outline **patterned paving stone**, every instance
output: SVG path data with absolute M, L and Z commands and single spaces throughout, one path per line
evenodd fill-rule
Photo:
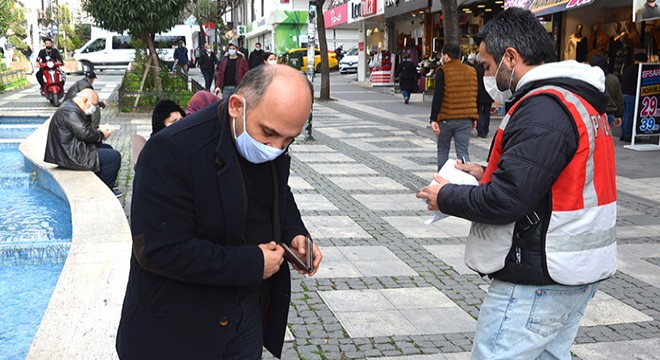
M 657 360 L 660 353 L 660 339 L 657 338 L 653 339 L 648 339 L 627 341 L 605 342 L 601 342 L 590 344 L 578 344 L 572 346 L 571 351 L 585 360 L 600 360 L 623 359 L 648 360 Z
M 342 246 L 338 247 L 324 247 L 324 258 L 327 268 L 321 267 L 315 277 L 322 278 L 361 277 L 400 276 L 417 276 L 417 273 L 388 249 L 383 246 Z
M 304 209 L 300 210 L 305 212 L 312 211 L 334 211 L 339 210 L 336 206 L 332 204 L 329 200 L 322 195 L 318 194 L 296 194 L 295 199 L 299 209 Z
M 306 153 L 293 153 L 293 156 L 304 162 L 309 162 L 307 163 L 316 162 L 355 162 L 355 160 L 343 154 L 339 153 L 327 153 L 329 152 L 313 153 L 310 152 Z
M 467 236 L 469 232 L 470 222 L 466 220 L 454 217 L 448 217 L 444 219 L 428 225 L 423 223 L 433 217 L 431 215 L 427 216 L 401 216 L 393 217 L 387 216 L 381 217 L 392 226 L 409 238 L 435 238 L 458 237 L 463 237 Z
M 370 238 L 371 236 L 348 216 L 304 216 L 302 217 L 313 238 Z
M 353 177 L 343 176 L 328 176 L 328 179 L 344 190 L 349 191 L 359 190 L 362 191 L 373 191 L 396 190 L 407 190 L 407 188 L 389 177 L 379 176 L 357 176 Z
M 325 164 L 313 163 L 308 165 L 316 171 L 321 174 L 328 175 L 338 175 L 361 174 L 377 174 L 378 172 L 365 165 L 361 164 Z
M 352 194 L 351 196 L 371 210 L 376 211 L 396 211 L 415 210 L 422 211 L 426 210 L 426 204 L 421 200 L 416 198 L 414 193 L 412 191 L 407 194 L 390 194 L 386 195 L 382 194 Z

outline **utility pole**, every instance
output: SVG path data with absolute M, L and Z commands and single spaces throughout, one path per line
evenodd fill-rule
M 309 0 L 308 31 L 308 39 L 307 46 L 308 44 L 307 59 L 308 60 L 307 67 L 307 78 L 312 84 L 313 89 L 313 82 L 315 74 L 315 44 L 316 22 L 316 0 Z M 306 142 L 315 140 L 312 134 L 312 125 L 313 115 L 310 111 L 306 127 L 306 134 L 304 140 Z M 312 104 L 313 102 L 313 93 L 312 95 Z

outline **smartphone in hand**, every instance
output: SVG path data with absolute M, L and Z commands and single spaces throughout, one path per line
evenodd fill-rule
M 314 261 L 313 254 L 313 241 L 311 237 L 307 236 L 306 239 L 306 251 L 304 259 L 300 258 L 296 253 L 292 251 L 290 247 L 285 243 L 280 243 L 284 250 L 287 260 L 306 272 L 309 273 L 313 272 L 314 268 L 313 261 Z

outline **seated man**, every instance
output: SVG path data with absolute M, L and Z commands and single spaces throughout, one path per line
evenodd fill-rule
M 94 89 L 93 84 L 97 77 L 93 70 L 89 70 L 84 72 L 84 77 L 80 80 L 75 83 L 67 90 L 64 100 L 70 100 L 74 98 L 74 96 L 84 89 Z M 99 106 L 91 117 L 89 115 L 87 118 L 92 124 L 93 128 L 98 129 L 100 125 L 100 108 L 105 108 L 109 103 L 105 100 L 99 102 Z
M 72 100 L 66 101 L 60 106 L 51 119 L 48 131 L 44 162 L 53 163 L 63 168 L 75 170 L 89 170 L 95 172 L 100 179 L 110 188 L 118 198 L 123 194 L 114 188 L 121 162 L 121 154 L 108 145 L 103 145 L 102 141 L 107 139 L 113 132 L 109 129 L 94 129 L 86 119 L 86 115 L 94 114 L 99 101 L 98 96 L 93 89 L 84 89 L 75 96 Z

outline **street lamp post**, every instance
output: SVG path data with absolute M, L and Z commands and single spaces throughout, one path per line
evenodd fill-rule
M 313 84 L 315 73 L 315 53 L 316 13 L 316 0 L 309 0 L 308 30 L 307 69 L 307 79 Z M 310 141 L 314 141 L 314 138 L 312 134 L 312 128 L 313 112 L 311 111 L 308 118 L 306 128 L 305 127 L 306 133 L 304 140 L 305 142 Z M 312 104 L 313 102 L 313 92 L 312 94 Z

